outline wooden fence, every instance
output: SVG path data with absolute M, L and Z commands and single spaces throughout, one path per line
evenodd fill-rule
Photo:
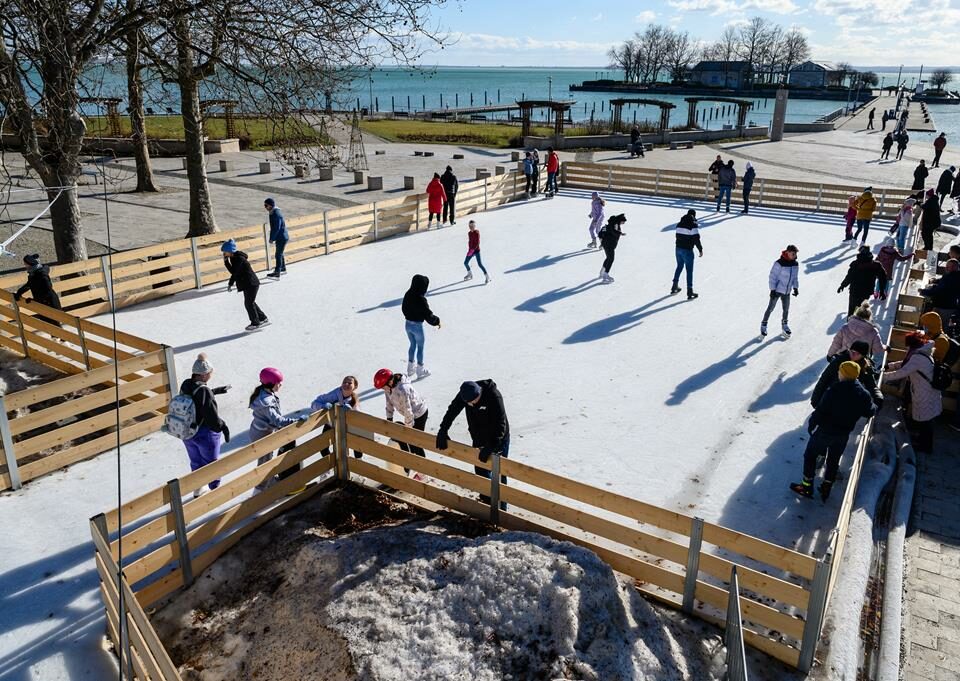
M 830 567 L 811 557 L 696 518 L 645 503 L 510 459 L 493 456 L 487 464 L 478 463 L 478 450 L 454 441 L 442 453 L 435 450 L 435 436 L 357 412 L 345 411 L 314 413 L 303 426 L 290 426 L 91 520 L 103 564 L 119 566 L 139 605 L 146 608 L 193 581 L 201 571 L 253 529 L 313 495 L 332 479 L 348 480 L 353 475 L 469 515 L 491 521 L 504 528 L 538 532 L 589 548 L 616 570 L 635 579 L 638 589 L 657 600 L 723 626 L 729 602 L 728 582 L 733 566 L 737 567 L 746 643 L 792 666 L 799 666 L 802 646 L 816 646 L 819 622 L 808 610 L 822 599 Z M 298 461 L 303 470 L 255 496 L 240 496 Z M 430 451 L 429 458 L 418 457 L 386 444 L 389 439 L 411 443 Z M 297 447 L 265 464 L 255 465 L 258 457 L 296 439 Z M 226 478 L 219 488 L 193 500 L 183 496 L 216 478 Z M 402 466 L 430 477 L 418 482 L 396 471 Z M 116 599 L 104 593 L 109 618 L 117 609 Z M 474 473 L 475 464 L 491 471 L 490 479 Z M 478 502 L 473 493 L 491 496 L 491 505 Z M 320 451 L 331 444 L 334 456 L 318 457 Z M 365 452 L 361 460 L 348 455 L 353 448 Z M 114 637 L 117 650 L 123 650 L 123 642 Z M 508 510 L 500 510 L 498 502 L 509 503 Z M 509 478 L 509 484 L 499 483 L 501 474 Z M 334 427 L 321 433 L 325 423 Z
M 161 345 L 33 302 L 17 301 L 7 291 L 0 291 L 0 346 L 65 374 L 62 378 L 24 390 L 0 396 L 0 444 L 5 465 L 0 467 L 0 490 L 20 487 L 24 482 L 103 452 L 157 430 L 161 427 L 166 406 L 177 387 L 172 352 Z
M 204 236 L 166 242 L 69 264 L 50 266 L 51 279 L 65 310 L 82 318 L 109 312 L 112 303 L 121 308 L 185 291 L 227 281 L 230 277 L 224 267 L 220 247 L 223 241 L 233 238 L 258 272 L 272 268 L 274 250 L 269 241 L 269 227 L 264 224 Z M 428 218 L 426 194 L 418 194 L 294 218 L 287 221 L 290 240 L 285 252 L 285 261 L 292 263 L 386 238 L 427 228 Z M 506 203 L 522 192 L 522 183 L 514 171 L 482 180 L 463 182 L 457 197 L 457 212 L 464 215 Z M 26 281 L 23 273 L 0 275 L 0 289 L 13 290 Z
M 653 169 L 607 164 L 564 162 L 561 171 L 561 183 L 567 187 L 713 201 L 716 195 L 715 181 L 710 174 L 676 170 Z M 841 185 L 761 178 L 755 182 L 751 195 L 751 206 L 841 214 L 846 213 L 848 196 L 862 193 L 863 185 Z M 906 189 L 889 187 L 873 187 L 878 204 L 875 217 L 891 216 L 896 213 L 910 192 Z

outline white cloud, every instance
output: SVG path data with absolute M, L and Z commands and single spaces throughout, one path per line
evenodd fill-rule
M 685 12 L 708 12 L 713 16 L 747 10 L 758 10 L 778 14 L 791 14 L 799 10 L 798 6 L 791 0 L 748 0 L 739 4 L 732 0 L 669 0 L 668 4 L 675 9 Z M 840 0 L 844 1 L 861 1 L 859 0 Z M 816 0 L 820 2 L 831 0 Z
M 604 53 L 610 48 L 610 43 L 588 42 L 568 40 L 540 40 L 528 36 L 520 37 L 478 33 L 458 33 L 453 35 L 452 47 L 477 51 L 524 51 L 547 50 L 574 52 L 595 52 Z
M 654 21 L 656 17 L 656 13 L 651 10 L 645 10 L 636 15 L 634 18 L 635 23 L 642 24 L 646 24 L 650 23 Z
M 598 22 L 602 21 L 604 16 L 602 12 L 591 17 L 590 21 L 596 23 L 594 22 Z

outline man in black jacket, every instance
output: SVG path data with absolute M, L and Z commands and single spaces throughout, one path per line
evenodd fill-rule
M 237 245 L 233 239 L 228 239 L 221 247 L 224 259 L 224 265 L 231 275 L 227 289 L 229 293 L 236 286 L 237 291 L 243 294 L 245 308 L 251 323 L 244 330 L 253 331 L 269 324 L 268 318 L 256 303 L 256 299 L 260 285 L 259 279 L 249 262 L 247 254 L 238 250 Z
M 925 160 L 921 159 L 918 166 L 915 169 L 913 174 L 914 180 L 912 186 L 912 190 L 924 190 L 926 179 L 929 175 L 929 171 L 925 163 Z
M 960 261 L 952 258 L 945 263 L 945 273 L 930 286 L 920 290 L 920 294 L 930 298 L 932 306 L 946 325 L 956 312 L 960 301 Z
M 416 369 L 417 379 L 427 377 L 430 373 L 424 366 L 424 352 L 425 336 L 423 326 L 424 322 L 440 328 L 440 319 L 432 313 L 426 298 L 426 293 L 429 287 L 429 280 L 425 275 L 417 274 L 412 277 L 410 287 L 403 297 L 402 306 L 402 312 L 405 318 L 405 327 L 409 342 L 407 376 L 413 376 Z
M 870 394 L 877 409 L 881 408 L 883 401 L 883 396 L 877 383 L 877 376 L 870 356 L 870 345 L 864 341 L 854 341 L 848 349 L 842 351 L 831 357 L 828 366 L 822 373 L 813 390 L 810 401 L 813 408 L 817 408 L 826 392 L 838 379 L 840 365 L 844 362 L 850 361 L 860 365 L 859 381 Z
M 485 464 L 493 453 L 504 458 L 508 457 L 510 440 L 509 425 L 501 394 L 492 378 L 476 381 L 468 381 L 461 384 L 458 394 L 451 402 L 442 420 L 436 438 L 437 449 L 442 451 L 447 448 L 449 438 L 448 431 L 456 418 L 462 411 L 466 410 L 468 428 L 471 438 L 473 447 L 479 448 L 479 460 Z M 491 478 L 491 471 L 475 465 L 476 474 L 487 478 Z M 490 497 L 480 494 L 480 502 L 487 504 L 491 503 Z M 506 484 L 507 480 L 506 476 L 501 476 L 501 484 Z M 506 503 L 500 503 L 501 510 L 506 510 Z
M 854 362 L 848 361 L 841 363 L 838 373 L 838 381 L 829 387 L 808 421 L 808 430 L 810 437 L 804 455 L 802 483 L 790 483 L 790 489 L 802 497 L 809 498 L 813 497 L 813 483 L 820 458 L 825 457 L 823 480 L 819 488 L 821 499 L 825 502 L 829 496 L 838 471 L 839 463 L 850 434 L 860 418 L 873 416 L 875 407 L 870 395 L 858 380 L 861 368 Z
M 887 275 L 881 264 L 875 260 L 868 247 L 862 246 L 855 260 L 850 265 L 846 275 L 836 292 L 840 293 L 849 286 L 848 310 L 847 315 L 852 315 L 855 309 L 865 300 L 870 299 L 879 281 L 879 291 L 884 292 L 886 289 Z M 881 299 L 886 299 L 886 294 L 881 292 Z
M 28 273 L 27 282 L 14 293 L 14 299 L 18 302 L 28 289 L 33 297 L 33 301 L 58 310 L 62 309 L 60 301 L 50 278 L 48 266 L 41 264 L 37 253 L 24 256 L 23 261 Z M 59 327 L 61 323 L 57 320 L 48 318 L 37 314 L 37 319 Z
M 939 206 L 942 210 L 944 199 L 950 195 L 954 179 L 955 166 L 950 166 L 949 168 L 943 171 L 938 181 L 936 192 L 939 198 Z
M 458 180 L 453 171 L 451 166 L 447 166 L 445 171 L 441 176 L 440 180 L 446 195 L 446 201 L 443 206 L 442 221 L 445 225 L 449 221 L 450 226 L 455 224 L 455 198 L 459 188 Z

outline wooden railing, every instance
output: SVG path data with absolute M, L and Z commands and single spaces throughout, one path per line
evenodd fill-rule
M 253 529 L 316 493 L 330 479 L 348 480 L 353 475 L 510 529 L 538 532 L 589 548 L 619 572 L 635 578 L 638 589 L 662 602 L 723 626 L 729 598 L 727 581 L 735 565 L 737 569 L 746 643 L 790 665 L 797 667 L 803 642 L 811 637 L 806 620 L 817 575 L 826 574 L 820 560 L 696 518 L 658 507 L 512 460 L 495 456 L 480 464 L 477 449 L 452 441 L 444 452 L 435 451 L 435 436 L 354 411 L 312 414 L 304 425 L 290 426 L 93 519 L 102 529 L 103 551 L 120 566 L 140 606 L 147 607 L 193 581 L 201 571 Z M 300 461 L 303 470 L 251 497 L 240 496 Z M 258 457 L 296 439 L 297 447 L 263 465 L 255 465 Z M 406 442 L 429 450 L 429 458 L 418 457 L 388 444 L 389 440 Z M 194 500 L 183 496 L 219 477 L 226 480 L 216 489 Z M 403 466 L 430 477 L 418 482 L 397 471 Z M 474 465 L 491 471 L 490 479 L 474 473 Z M 318 457 L 320 451 L 331 444 L 334 456 Z M 478 493 L 492 497 L 490 506 L 473 497 Z M 351 448 L 365 453 L 360 459 L 348 455 Z M 509 484 L 499 483 L 501 474 L 509 478 Z M 501 511 L 498 502 L 510 505 Z M 319 430 L 328 423 L 333 430 Z
M 5 464 L 0 470 L 0 490 L 20 487 L 24 482 L 95 455 L 159 429 L 163 421 L 163 412 L 177 386 L 172 352 L 163 346 L 34 302 L 16 301 L 10 293 L 0 290 L 0 346 L 65 374 L 62 378 L 24 390 L 0 396 L 0 446 Z
M 273 247 L 269 242 L 269 226 L 257 225 L 199 237 L 171 241 L 50 268 L 51 278 L 65 310 L 82 318 L 109 312 L 112 302 L 120 308 L 229 280 L 229 275 L 224 267 L 220 245 L 230 237 L 236 241 L 240 250 L 246 252 L 255 270 L 262 271 L 272 268 Z M 290 239 L 284 255 L 287 262 L 292 263 L 390 237 L 426 229 L 428 221 L 426 194 L 418 194 L 289 219 L 287 223 Z M 462 182 L 457 197 L 457 211 L 464 215 L 506 203 L 522 192 L 522 183 L 513 172 L 482 180 Z M 0 275 L 0 289 L 13 290 L 25 281 L 24 273 Z

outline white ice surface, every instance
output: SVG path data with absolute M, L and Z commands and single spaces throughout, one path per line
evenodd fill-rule
M 404 368 L 407 345 L 399 302 L 414 272 L 431 278 L 431 305 L 444 327 L 426 329 L 426 362 L 434 375 L 416 384 L 430 406 L 428 429 L 434 430 L 462 380 L 493 377 L 502 391 L 511 422 L 511 457 L 655 504 L 692 514 L 809 552 L 834 524 L 844 483 L 826 505 L 797 499 L 786 487 L 800 472 L 810 391 L 824 365 L 825 352 L 844 315 L 847 297 L 835 292 L 854 251 L 840 244 L 843 230 L 840 218 L 761 210 L 717 216 L 703 203 L 608 195 L 606 215 L 624 211 L 628 218 L 612 272 L 617 283 L 601 286 L 596 280 L 603 254 L 585 249 L 590 193 L 574 191 L 549 201 L 537 201 L 474 215 L 482 234 L 482 255 L 494 281 L 462 282 L 467 216 L 452 228 L 394 239 L 291 265 L 281 282 L 265 280 L 258 300 L 274 324 L 261 332 L 246 334 L 242 298 L 219 285 L 118 312 L 118 328 L 176 347 L 178 376 L 186 377 L 197 351 L 206 351 L 216 368 L 213 383 L 235 386 L 218 403 L 235 436 L 230 448 L 245 444 L 249 416 L 245 401 L 263 366 L 277 366 L 287 374 L 280 401 L 288 412 L 306 407 L 318 392 L 333 389 L 348 372 L 360 378 L 366 412 L 383 415 L 383 398 L 371 390 L 372 375 L 378 367 Z M 106 453 L 0 497 L 5 544 L 0 563 L 0 679 L 101 678 L 109 659 L 98 649 L 102 626 L 86 518 L 117 505 L 116 456 Z M 182 445 L 159 432 L 122 448 L 122 498 L 135 496 L 189 470 Z M 792 340 L 777 338 L 779 309 L 772 318 L 770 339 L 757 343 L 759 319 L 766 304 L 769 266 L 788 242 L 800 247 L 800 295 L 791 308 Z M 700 211 L 705 257 L 696 259 L 696 302 L 667 294 L 675 264 L 673 225 L 691 204 Z M 451 436 L 467 441 L 463 416 Z

